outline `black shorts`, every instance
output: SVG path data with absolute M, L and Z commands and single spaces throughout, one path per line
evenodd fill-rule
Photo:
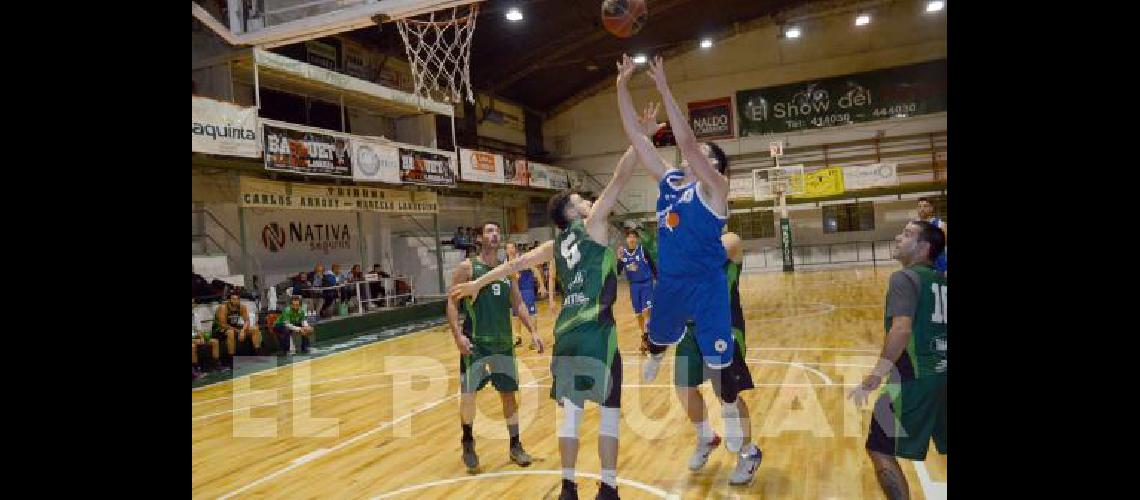
M 715 393 L 722 402 L 730 403 L 735 402 L 740 392 L 754 388 L 753 380 L 744 355 L 746 350 L 734 331 L 735 348 L 732 361 L 727 367 L 719 370 L 710 368 L 702 360 L 701 353 L 690 329 L 685 334 L 675 351 L 674 384 L 679 387 L 696 387 L 707 380 L 711 382 Z

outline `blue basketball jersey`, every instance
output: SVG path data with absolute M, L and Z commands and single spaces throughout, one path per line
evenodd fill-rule
M 518 285 L 520 291 L 525 290 L 535 290 L 536 286 L 536 282 L 534 274 L 530 268 L 519 272 Z
M 699 193 L 699 181 L 677 187 L 670 183 L 685 177 L 680 170 L 670 169 L 662 178 L 659 184 L 660 191 L 656 209 L 658 235 L 659 275 L 684 278 L 723 274 L 723 264 L 728 258 L 720 238 L 727 219 L 716 214 L 708 207 Z
M 947 271 L 947 254 L 945 246 L 943 252 L 935 259 L 934 266 L 936 270 L 943 273 Z M 942 222 L 940 218 L 936 217 L 931 217 L 928 222 L 942 229 Z
M 619 256 L 619 260 L 630 282 L 643 282 L 651 280 L 653 276 L 652 270 L 645 256 L 642 245 L 638 245 L 636 249 L 632 251 L 623 246 Z

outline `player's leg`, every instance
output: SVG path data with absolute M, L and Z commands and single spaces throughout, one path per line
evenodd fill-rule
M 909 499 L 909 488 L 898 464 L 897 457 L 920 461 L 924 460 L 944 401 L 944 393 L 940 391 L 945 379 L 940 377 L 930 377 L 894 384 L 884 385 L 882 393 L 876 402 L 866 446 L 881 488 L 889 499 Z
M 290 353 L 292 336 L 291 331 L 283 325 L 278 325 L 273 327 L 274 332 L 277 337 L 280 356 L 288 355 Z
M 690 309 L 686 304 L 691 299 L 690 295 L 693 289 L 690 283 L 673 280 L 665 280 L 658 283 L 652 293 L 652 302 L 657 310 L 648 321 L 649 357 L 643 364 L 642 378 L 646 381 L 654 381 L 666 348 L 678 343 L 683 337 Z M 727 304 L 724 309 L 727 313 Z
M 518 410 L 516 395 L 518 390 L 518 381 L 517 362 L 512 349 L 498 352 L 487 359 L 491 366 L 490 380 L 495 389 L 499 392 L 503 407 L 503 412 L 510 438 L 509 445 L 509 459 L 521 466 L 529 466 L 533 460 L 523 448 L 519 439 Z
M 234 356 L 236 354 L 237 340 L 237 330 L 234 328 L 227 328 L 224 332 L 226 338 L 227 346 L 227 351 L 230 356 Z
M 610 362 L 607 385 L 608 389 L 608 395 L 599 409 L 600 416 L 598 450 L 601 468 L 600 473 L 602 484 L 597 495 L 598 499 L 617 499 L 617 463 L 619 444 L 620 412 L 622 377 L 622 364 L 620 352 L 615 350 L 613 357 Z
M 737 485 L 750 483 L 762 459 L 762 452 L 752 441 L 751 424 L 752 420 L 750 410 L 745 401 L 740 396 L 741 392 L 754 388 L 752 377 L 744 356 L 746 351 L 743 341 L 743 333 L 737 330 L 733 332 L 734 354 L 731 364 L 726 368 L 715 370 L 706 368 L 713 386 L 714 391 L 721 403 L 722 415 L 725 425 L 726 447 L 731 451 L 738 454 L 737 464 L 730 478 L 730 484 Z
M 721 442 L 721 438 L 713 430 L 707 418 L 706 404 L 699 390 L 699 386 L 705 379 L 703 362 L 691 331 L 688 331 L 675 350 L 674 383 L 678 398 L 685 410 L 688 418 L 694 427 L 696 434 L 696 444 L 688 465 L 689 469 L 693 471 L 701 469 L 707 462 L 709 456 Z
M 462 434 L 461 440 L 462 450 L 462 460 L 470 473 L 474 473 L 478 469 L 479 463 L 478 457 L 475 451 L 472 429 L 475 412 L 475 394 L 482 385 L 482 372 L 478 354 L 478 347 L 473 344 L 471 355 L 460 355 L 460 415 Z
M 253 326 L 249 328 L 249 333 L 251 337 L 252 347 L 253 345 L 252 352 L 253 355 L 259 355 L 261 351 L 262 345 L 262 338 L 261 333 L 259 327 Z
M 583 408 L 579 407 L 567 397 L 563 397 L 559 404 L 563 410 L 563 421 L 558 430 L 560 459 L 562 472 L 561 490 L 559 500 L 577 500 L 577 493 L 575 479 L 575 469 L 579 446 L 579 431 Z
M 737 344 L 732 333 L 731 312 L 727 280 L 725 274 L 716 274 L 699 281 L 695 281 L 689 284 L 690 291 L 684 306 L 687 311 L 691 311 L 695 325 L 694 335 L 706 365 L 710 368 L 716 370 L 725 368 L 732 364 Z M 664 311 L 658 309 L 656 317 Z
M 909 486 L 897 460 L 894 456 L 868 450 L 876 475 L 879 486 L 889 500 L 909 500 Z

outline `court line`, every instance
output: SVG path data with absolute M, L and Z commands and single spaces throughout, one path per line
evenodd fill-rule
M 423 367 L 387 372 L 371 373 L 367 374 L 311 381 L 311 385 L 316 385 L 340 381 L 388 375 L 413 372 L 433 369 L 436 367 Z M 192 406 L 197 406 L 213 402 L 232 399 L 232 395 L 193 402 Z M 263 389 L 254 389 L 257 390 L 266 390 L 283 389 L 291 387 L 292 382 L 286 384 Z M 279 368 L 284 368 L 291 365 L 287 365 Z
M 381 494 L 372 498 L 371 500 L 380 500 L 415 491 L 454 483 L 490 479 L 506 476 L 537 475 L 544 475 L 561 476 L 562 470 L 545 469 L 547 470 L 517 470 L 482 473 L 477 475 L 463 476 L 444 479 L 418 484 Z M 669 500 L 680 499 L 679 495 L 668 492 L 647 484 L 629 479 L 618 477 L 617 481 L 619 485 L 626 485 Z M 601 480 L 598 474 L 583 472 L 577 472 L 575 476 Z
M 936 482 L 932 481 L 924 461 L 912 461 L 922 489 L 924 496 L 927 500 L 947 500 L 947 482 Z
M 260 478 L 222 496 L 218 497 L 219 500 L 224 500 L 246 491 L 254 487 L 322 457 L 327 456 L 364 438 L 393 426 L 418 414 L 434 409 L 443 403 L 459 397 L 460 393 L 458 392 L 423 406 L 389 422 L 385 422 L 374 428 L 357 435 L 347 440 L 338 443 L 330 448 L 322 448 L 293 460 L 289 465 Z

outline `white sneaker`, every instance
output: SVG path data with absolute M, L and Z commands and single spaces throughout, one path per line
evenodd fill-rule
M 759 447 L 755 447 L 755 453 L 750 455 L 742 454 L 738 455 L 738 462 L 730 478 L 729 485 L 744 485 L 752 482 L 756 471 L 762 460 L 762 453 Z
M 664 352 L 659 354 L 652 354 L 643 362 L 643 381 L 649 382 L 654 380 L 656 377 L 662 360 L 664 356 Z
M 691 471 L 696 471 L 702 468 L 706 464 L 711 453 L 718 447 L 721 442 L 721 437 L 714 435 L 713 439 L 707 442 L 698 442 L 690 459 L 688 466 Z

